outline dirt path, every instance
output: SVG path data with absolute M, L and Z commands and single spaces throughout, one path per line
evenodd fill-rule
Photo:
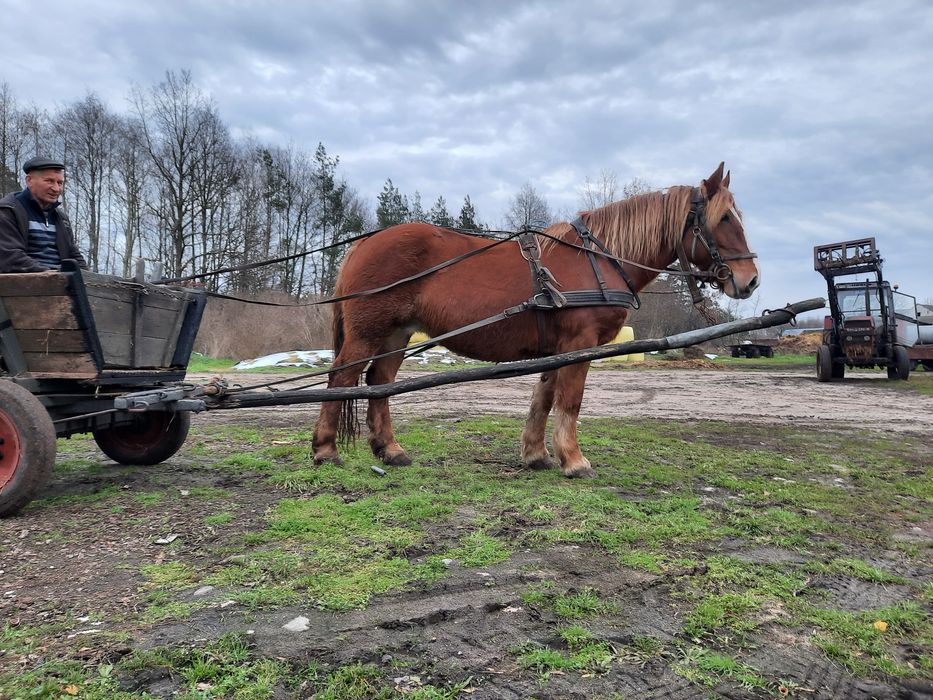
M 657 370 L 591 371 L 580 417 L 643 417 L 672 420 L 681 419 L 739 420 L 760 424 L 794 422 L 810 425 L 928 434 L 933 434 L 933 399 L 891 384 L 881 372 L 861 373 L 840 382 L 818 384 L 812 371 L 747 371 L 727 370 Z M 400 415 L 437 416 L 495 414 L 522 416 L 526 413 L 536 376 L 446 386 L 402 395 L 392 398 L 393 410 Z M 317 413 L 316 405 L 256 410 L 267 416 L 270 411 L 286 413 L 288 421 L 303 420 L 313 422 Z M 234 413 L 218 412 L 196 419 L 210 421 L 235 419 L 249 420 L 253 410 Z M 228 375 L 228 379 L 244 386 L 287 376 Z M 402 372 L 401 377 L 418 376 L 419 372 Z M 196 374 L 190 378 L 197 381 L 208 377 Z

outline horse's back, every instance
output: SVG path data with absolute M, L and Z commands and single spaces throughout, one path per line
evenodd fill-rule
M 354 244 L 346 255 L 337 280 L 337 294 L 344 294 L 385 285 L 416 274 L 489 243 L 477 237 L 425 223 L 406 223 L 387 228 Z

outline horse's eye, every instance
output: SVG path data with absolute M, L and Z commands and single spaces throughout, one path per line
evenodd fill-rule
M 725 214 L 724 214 L 721 220 L 721 223 L 727 223 L 730 219 L 729 214 L 727 213 Z

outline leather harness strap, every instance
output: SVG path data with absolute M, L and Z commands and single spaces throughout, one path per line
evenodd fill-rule
M 595 246 L 608 253 L 608 249 L 587 229 L 582 217 L 571 223 L 581 240 L 594 274 L 599 289 L 562 292 L 557 288 L 561 285 L 548 268 L 540 263 L 540 243 L 537 232 L 525 230 L 518 235 L 517 240 L 523 258 L 528 262 L 532 283 L 532 297 L 520 306 L 527 310 L 532 310 L 536 313 L 539 340 L 538 345 L 539 352 L 543 355 L 550 353 L 547 342 L 547 312 L 562 308 L 602 306 L 626 306 L 637 309 L 640 303 L 632 283 L 619 261 L 610 259 L 611 263 L 616 268 L 631 291 L 615 290 L 608 287 L 593 251 Z

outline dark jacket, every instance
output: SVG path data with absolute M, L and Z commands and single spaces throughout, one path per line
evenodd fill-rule
M 28 256 L 29 213 L 17 193 L 11 193 L 0 199 L 0 273 L 41 272 L 50 269 Z M 86 262 L 77 247 L 69 219 L 60 207 L 54 207 L 49 213 L 50 224 L 53 220 L 56 228 L 56 242 L 61 259 L 75 259 L 81 268 L 87 268 Z

